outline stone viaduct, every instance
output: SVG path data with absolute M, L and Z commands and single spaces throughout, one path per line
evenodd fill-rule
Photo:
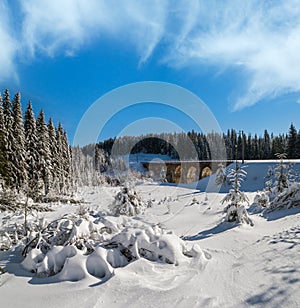
M 149 171 L 152 177 L 158 179 L 165 179 L 166 182 L 173 183 L 188 183 L 192 182 L 197 181 L 205 177 L 210 175 L 216 171 L 221 163 L 225 166 L 227 166 L 233 162 L 231 161 L 213 161 L 206 160 L 202 161 L 161 161 L 141 162 L 142 166 Z

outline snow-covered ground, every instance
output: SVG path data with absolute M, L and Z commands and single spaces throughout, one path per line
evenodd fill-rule
M 224 206 L 220 202 L 226 192 L 205 192 L 206 179 L 199 184 L 202 190 L 148 182 L 139 184 L 136 189 L 143 199 L 150 207 L 133 219 L 140 223 L 157 224 L 164 229 L 170 230 L 183 239 L 190 250 L 196 243 L 204 252 L 202 257 L 188 258 L 177 265 L 151 261 L 141 258 L 124 267 L 115 268 L 110 278 L 106 280 L 97 279 L 89 274 L 78 281 L 62 281 L 58 279 L 38 278 L 21 266 L 22 257 L 18 251 L 0 252 L 0 267 L 6 271 L 0 275 L 0 307 L 166 307 L 300 307 L 300 208 L 279 211 L 270 213 L 266 216 L 250 214 L 255 226 L 233 224 L 222 222 Z M 78 197 L 86 201 L 85 206 L 96 211 L 106 211 L 118 189 L 117 187 L 82 188 Z M 245 191 L 251 203 L 259 186 L 264 184 L 266 172 L 271 162 L 249 164 L 247 181 L 240 188 Z M 58 204 L 52 206 L 56 211 L 38 214 L 50 220 L 56 219 L 64 214 L 78 211 L 80 205 Z M 0 226 L 5 223 L 6 214 L 0 213 Z M 22 215 L 9 218 L 13 221 L 22 221 Z M 74 273 L 79 269 L 73 268 Z

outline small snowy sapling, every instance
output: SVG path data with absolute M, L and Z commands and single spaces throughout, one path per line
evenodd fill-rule
M 114 216 L 124 215 L 129 216 L 134 216 L 139 214 L 143 212 L 146 206 L 145 205 L 142 199 L 137 193 L 134 188 L 127 186 L 125 186 L 121 188 L 121 189 L 116 195 L 114 201 L 110 207 L 111 211 Z
M 215 182 L 217 185 L 221 185 L 226 182 L 226 169 L 222 163 L 221 162 L 218 166 L 218 168 L 216 172 L 216 177 Z
M 232 189 L 229 192 L 221 201 L 221 203 L 230 202 L 225 208 L 226 216 L 224 221 L 232 222 L 247 223 L 252 226 L 253 224 L 245 208 L 242 204 L 245 203 L 249 203 L 248 199 L 245 193 L 240 190 L 241 184 L 246 176 L 247 172 L 244 170 L 246 166 L 239 166 L 238 162 L 236 161 L 235 169 L 231 169 L 228 176 L 232 185 Z

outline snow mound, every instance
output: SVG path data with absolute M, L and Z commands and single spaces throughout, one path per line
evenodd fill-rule
M 115 236 L 111 240 L 128 259 L 127 261 L 136 260 L 142 257 L 152 261 L 156 261 L 178 265 L 180 262 L 185 261 L 186 257 L 184 254 L 187 254 L 184 242 L 177 236 L 170 231 L 168 232 L 162 230 L 156 226 L 154 228 L 147 226 L 137 228 L 127 228 L 123 231 Z
M 172 232 L 163 229 L 157 225 L 151 225 L 126 217 L 117 217 L 105 216 L 87 220 L 80 218 L 64 219 L 56 225 L 57 230 L 56 234 L 49 235 L 49 230 L 39 236 L 39 241 L 32 246 L 27 246 L 28 253 L 22 264 L 23 268 L 28 271 L 36 274 L 37 277 L 42 278 L 52 276 L 55 281 L 78 281 L 87 278 L 95 278 L 103 282 L 107 280 L 114 275 L 114 268 L 123 267 L 136 260 L 143 258 L 153 262 L 173 264 L 177 266 L 182 263 L 187 262 L 192 258 L 200 260 L 200 263 L 206 261 L 206 256 L 199 246 L 195 246 L 190 249 L 186 247 L 185 242 Z

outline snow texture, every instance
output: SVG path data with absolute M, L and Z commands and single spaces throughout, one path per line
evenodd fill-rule
M 229 191 L 223 184 L 221 192 L 205 192 L 205 184 L 210 179 L 202 179 L 199 184 L 202 190 L 165 184 L 146 183 L 135 186 L 136 193 L 144 200 L 151 200 L 151 206 L 136 216 L 130 217 L 123 215 L 117 217 L 107 215 L 109 207 L 114 201 L 116 187 L 85 187 L 77 192 L 79 197 L 84 199 L 88 208 L 88 217 L 78 204 L 53 203 L 51 212 L 30 212 L 28 216 L 29 238 L 41 241 L 33 241 L 25 258 L 20 255 L 25 244 L 19 235 L 23 230 L 23 214 L 21 209 L 15 212 L 0 212 L 0 235 L 8 234 L 14 248 L 0 251 L 0 287 L 1 307 L 125 307 L 250 307 L 300 307 L 300 244 L 300 208 L 297 204 L 299 197 L 299 183 L 292 184 L 277 197 L 265 192 L 271 203 L 277 198 L 280 207 L 267 213 L 256 213 L 243 204 L 255 226 L 225 222 L 221 201 Z M 241 188 L 251 204 L 257 204 L 257 190 L 264 190 L 268 166 L 277 165 L 277 161 L 247 162 L 247 177 Z M 66 234 L 72 234 L 71 241 L 66 245 L 51 245 L 53 240 L 64 239 L 57 236 L 63 229 Z M 299 170 L 299 161 L 294 161 L 295 167 Z M 58 224 L 52 224 L 47 228 L 50 222 L 56 220 Z M 38 230 L 44 230 L 40 238 Z M 70 229 L 77 232 L 68 233 Z

